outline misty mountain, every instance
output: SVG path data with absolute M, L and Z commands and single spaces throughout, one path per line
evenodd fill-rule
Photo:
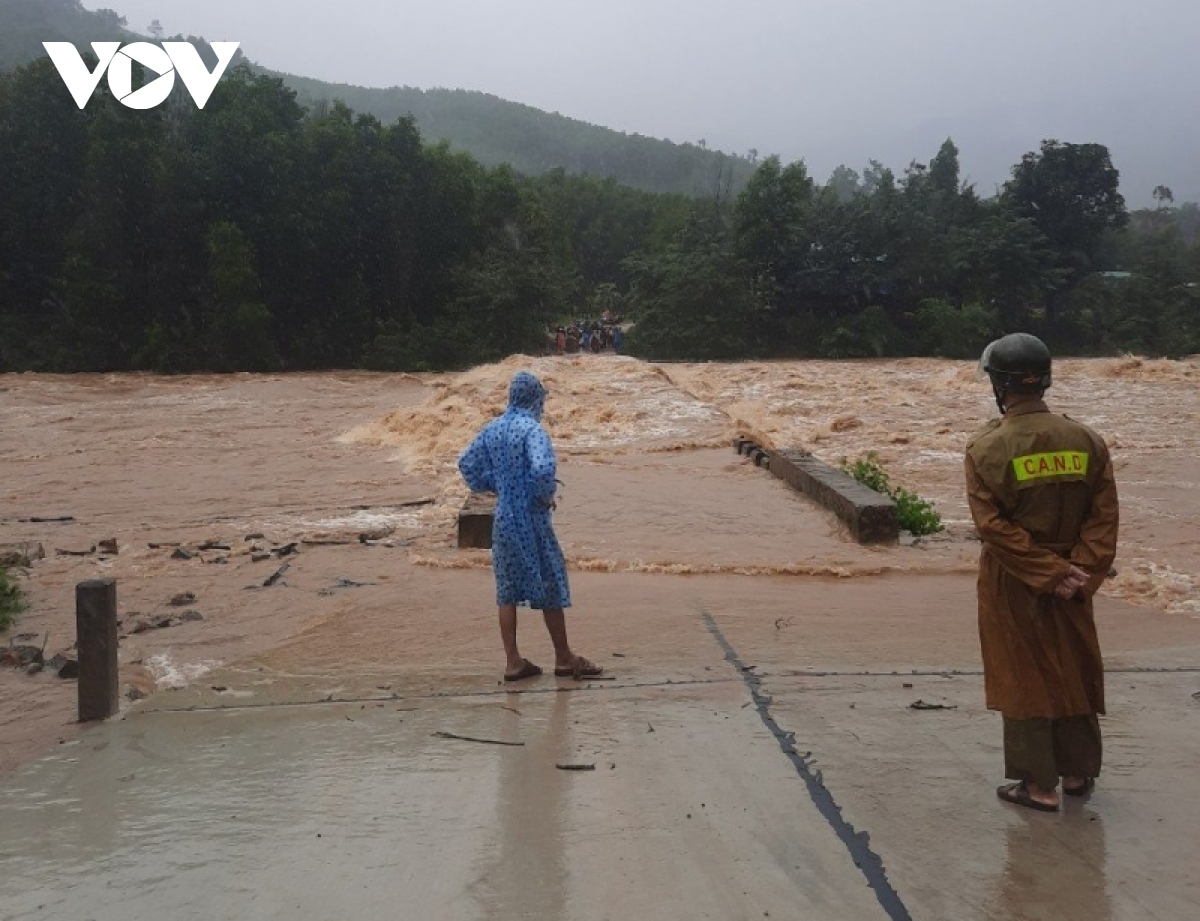
M 1161 184 L 1171 187 L 1177 202 L 1200 201 L 1200 118 L 1194 100 L 1182 107 L 1173 95 L 1143 88 L 1114 62 L 1112 90 L 1099 101 L 1083 102 L 1073 88 L 1048 82 L 1033 93 L 968 101 L 933 118 L 905 118 L 901 109 L 886 119 L 816 119 L 804 123 L 804 140 L 791 155 L 804 157 L 816 178 L 824 179 L 839 161 L 859 171 L 872 158 L 900 171 L 911 161 L 926 162 L 946 137 L 952 137 L 961 151 L 965 179 L 975 182 L 981 195 L 992 195 L 1024 153 L 1037 149 L 1043 138 L 1108 145 L 1121 176 L 1121 188 L 1131 208 L 1152 206 L 1151 190 Z M 387 123 L 410 113 L 427 141 L 445 141 L 489 166 L 508 163 L 521 173 L 537 175 L 554 168 L 612 178 L 633 188 L 698 195 L 740 191 L 757 164 L 750 159 L 705 148 L 616 131 L 476 91 L 398 87 L 379 89 L 330 83 L 297 75 L 278 73 L 308 107 L 318 107 L 338 99 Z M 0 71 L 42 56 L 41 41 L 72 40 L 86 48 L 87 41 L 134 37 L 117 12 L 89 12 L 76 0 L 0 0 Z M 1164 72 L 1158 80 L 1184 85 L 1180 74 Z M 742 112 L 742 130 L 753 137 L 754 127 Z
M 296 93 L 301 104 L 311 107 L 339 99 L 356 111 L 370 113 L 386 124 L 411 113 L 422 135 L 431 142 L 445 141 L 490 167 L 506 163 L 522 174 L 537 175 L 556 168 L 608 178 L 641 190 L 705 196 L 740 191 L 757 165 L 750 159 L 696 146 L 619 132 L 475 91 L 402 87 L 379 89 L 336 84 L 284 73 L 263 71 L 281 77 Z
M 386 125 L 410 114 L 427 142 L 445 141 L 489 167 L 507 163 L 520 173 L 535 176 L 554 169 L 612 179 L 629 186 L 648 191 L 707 196 L 738 193 L 756 167 L 750 159 L 704 148 L 615 131 L 475 91 L 398 87 L 378 89 L 335 84 L 255 67 L 258 71 L 282 78 L 302 104 L 313 109 L 340 100 L 359 112 L 372 114 Z M 123 17 L 109 9 L 90 13 L 76 0 L 0 0 L 0 71 L 9 70 L 45 55 L 42 41 L 72 41 L 85 52 L 90 41 L 143 38 L 129 30 Z
M 84 50 L 90 41 L 133 40 L 134 34 L 126 29 L 125 20 L 111 10 L 94 12 L 84 9 L 77 0 L 0 0 L 0 71 L 7 71 L 46 55 L 41 42 L 52 41 L 73 41 Z

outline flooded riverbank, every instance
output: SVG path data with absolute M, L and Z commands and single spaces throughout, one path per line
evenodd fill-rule
M 968 363 L 929 360 L 650 365 L 627 357 L 509 358 L 462 374 L 412 376 L 357 373 L 159 377 L 146 375 L 0 376 L 0 542 L 40 541 L 47 555 L 23 580 L 31 608 L 0 642 L 46 643 L 47 655 L 68 650 L 73 638 L 73 586 L 87 577 L 116 576 L 125 628 L 168 611 L 171 597 L 191 591 L 202 620 L 128 635 L 122 644 L 124 684 L 140 693 L 195 681 L 210 670 L 275 648 L 353 611 L 376 611 L 358 626 L 370 636 L 373 617 L 402 616 L 413 621 L 404 658 L 439 663 L 446 643 L 434 611 L 407 603 L 401 585 L 407 566 L 440 572 L 437 603 L 479 611 L 483 661 L 492 652 L 487 590 L 455 573 L 487 569 L 487 554 L 454 549 L 454 517 L 465 492 L 454 467 L 457 455 L 477 429 L 502 408 L 508 379 L 523 366 L 542 376 L 550 391 L 546 421 L 560 453 L 563 486 L 556 523 L 573 571 L 603 575 L 694 576 L 728 581 L 749 605 L 777 579 L 873 579 L 885 575 L 970 575 L 977 553 L 961 488 L 961 455 L 966 439 L 995 412 L 987 386 Z M 1051 405 L 1097 428 L 1111 443 L 1124 507 L 1118 573 L 1103 595 L 1181 618 L 1200 618 L 1200 469 L 1200 364 L 1122 359 L 1059 362 Z M 781 446 L 802 445 L 831 463 L 876 450 L 896 481 L 936 501 L 947 531 L 914 547 L 862 548 L 849 539 L 837 521 L 731 451 L 729 440 L 743 426 Z M 4 770 L 70 734 L 74 689 L 68 682 L 2 670 Z M 288 560 L 271 553 L 293 544 L 297 551 L 275 585 L 262 584 Z M 206 542 L 220 548 L 177 559 L 174 545 L 196 548 Z M 116 539 L 120 553 L 87 552 L 102 539 Z
M 20 578 L 31 607 L 0 640 L 71 653 L 75 584 L 100 575 L 118 579 L 123 718 L 82 728 L 74 722 L 75 682 L 0 667 L 0 857 L 12 871 L 0 881 L 0 901 L 15 919 L 304 918 L 405 909 L 432 918 L 792 917 L 1055 917 L 1070 921 L 1181 916 L 1195 902 L 1197 683 L 1200 667 L 1198 365 L 1127 360 L 1059 362 L 1051 405 L 1095 426 L 1112 444 L 1123 514 L 1118 572 L 1096 603 L 1109 683 L 1105 768 L 1095 795 L 1055 816 L 1028 815 L 995 801 L 1002 768 L 999 718 L 984 709 L 974 599 L 975 542 L 962 493 L 961 453 L 969 436 L 995 412 L 987 386 L 966 363 L 936 361 L 650 365 L 622 357 L 513 359 L 459 375 L 0 376 L 0 542 L 39 542 L 47 555 Z M 503 407 L 508 378 L 528 366 L 550 386 L 546 420 L 562 461 L 556 526 L 572 571 L 571 643 L 607 668 L 609 680 L 583 683 L 543 675 L 515 689 L 503 683 L 487 553 L 456 550 L 454 520 L 465 494 L 454 461 L 476 430 Z M 805 446 L 830 463 L 876 450 L 895 481 L 936 501 L 947 530 L 909 546 L 860 547 L 830 515 L 731 449 L 740 428 L 779 446 Z M 521 617 L 522 653 L 547 666 L 551 648 L 537 616 Z

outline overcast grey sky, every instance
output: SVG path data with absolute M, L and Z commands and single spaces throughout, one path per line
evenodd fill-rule
M 1009 166 L 1046 137 L 1108 143 L 1131 199 L 1148 199 L 1151 186 L 1163 181 L 1181 196 L 1200 197 L 1200 0 L 548 0 L 84 0 L 87 7 L 113 6 L 141 31 L 156 17 L 169 33 L 199 34 L 211 40 L 237 40 L 251 59 L 277 69 L 344 83 L 475 89 L 617 129 L 744 152 L 751 148 L 805 161 L 821 180 L 840 162 L 859 169 L 872 156 L 898 169 L 914 158 L 927 160 L 948 134 L 962 147 L 964 171 L 990 194 Z

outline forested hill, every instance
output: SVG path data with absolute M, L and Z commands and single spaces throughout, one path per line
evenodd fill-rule
M 78 0 L 0 0 L 0 72 L 8 71 L 46 55 L 41 42 L 50 41 L 70 41 L 78 43 L 86 50 L 88 41 L 132 40 L 132 34 L 126 30 L 124 21 L 110 10 L 93 12 L 84 9 Z
M 705 196 L 723 193 L 736 196 L 756 167 L 750 159 L 700 147 L 619 132 L 479 92 L 401 87 L 378 89 L 337 84 L 255 68 L 283 80 L 297 92 L 299 103 L 316 110 L 340 99 L 357 112 L 370 113 L 386 125 L 410 114 L 427 141 L 445 141 L 489 167 L 507 163 L 517 172 L 535 176 L 559 168 L 573 174 L 590 174 L 643 190 Z M 0 0 L 0 73 L 44 56 L 43 41 L 73 41 L 86 51 L 88 41 L 136 38 L 122 17 L 110 10 L 88 11 L 76 0 Z
M 649 191 L 699 195 L 741 191 L 756 165 L 748 158 L 686 144 L 627 134 L 475 91 L 398 87 L 378 89 L 335 84 L 278 72 L 306 107 L 341 99 L 355 111 L 370 112 L 386 124 L 411 113 L 424 138 L 434 142 L 445 140 L 489 167 L 507 163 L 519 172 L 534 176 L 556 168 L 613 179 L 625 185 Z

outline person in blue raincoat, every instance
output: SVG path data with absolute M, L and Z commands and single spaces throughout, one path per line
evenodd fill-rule
M 552 528 L 551 513 L 556 507 L 556 460 L 549 437 L 540 423 L 547 391 L 532 373 L 521 371 L 514 376 L 509 389 L 509 403 L 506 412 L 486 426 L 459 459 L 459 469 L 468 486 L 475 492 L 496 492 L 497 499 L 493 530 L 492 558 L 496 580 L 500 630 L 507 660 L 505 681 L 516 681 L 542 674 L 542 669 L 520 655 L 517 643 L 517 606 L 524 605 L 541 610 L 556 651 L 555 676 L 582 678 L 599 675 L 604 670 L 574 653 L 568 643 L 564 610 L 572 604 L 563 554 Z

